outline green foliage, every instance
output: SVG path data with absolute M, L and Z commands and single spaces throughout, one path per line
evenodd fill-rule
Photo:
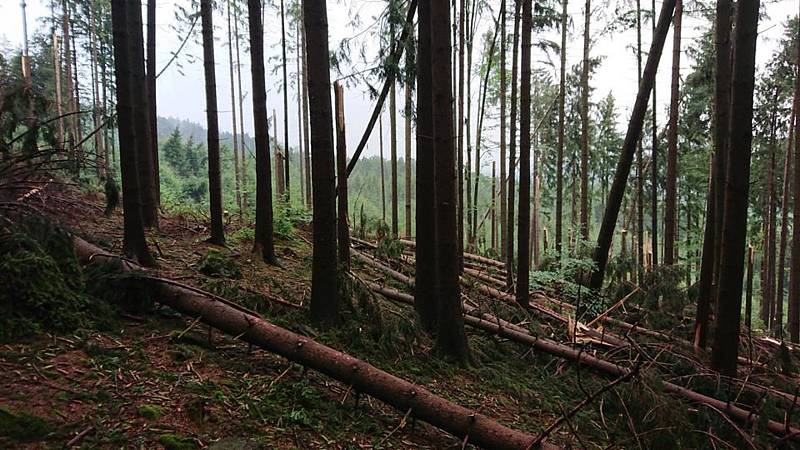
M 312 218 L 310 212 L 303 207 L 299 207 L 281 200 L 279 200 L 273 203 L 273 231 L 276 236 L 287 239 L 295 237 L 295 228 L 297 224 L 310 222 Z
M 385 222 L 382 221 L 378 223 L 376 230 L 377 246 L 375 250 L 375 254 L 379 259 L 390 260 L 398 259 L 402 254 L 404 247 L 402 243 L 397 239 L 393 237 L 390 228 Z
M 242 273 L 238 264 L 232 259 L 220 252 L 212 249 L 207 252 L 201 259 L 198 264 L 198 270 L 205 275 L 215 277 L 238 279 L 242 279 Z
M 134 313 L 140 313 L 150 310 L 153 306 L 160 289 L 159 284 L 152 280 L 148 274 L 141 272 L 124 270 L 122 260 L 106 264 L 86 266 L 86 277 L 93 282 L 87 285 L 87 292 L 93 297 L 104 301 L 100 304 L 114 305 L 124 310 Z
M 38 416 L 22 412 L 15 411 L 6 406 L 0 406 L 0 444 L 6 439 L 13 443 L 22 443 L 40 441 L 45 439 L 54 433 L 54 427 L 46 420 Z
M 59 332 L 69 331 L 87 324 L 92 302 L 84 293 L 84 279 L 69 236 L 64 230 L 44 219 L 30 215 L 16 224 L 0 228 L 0 287 L 0 340 L 31 335 L 43 329 Z
M 142 417 L 148 420 L 153 421 L 158 421 L 163 417 L 164 413 L 163 409 L 157 405 L 148 404 L 144 404 L 137 407 L 137 413 Z
M 162 434 L 159 438 L 159 443 L 164 446 L 165 450 L 193 450 L 198 447 L 193 440 L 176 434 L 167 433 L 169 434 Z

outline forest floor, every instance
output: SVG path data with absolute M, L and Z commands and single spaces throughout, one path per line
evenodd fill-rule
M 60 334 L 42 334 L 0 344 L 0 448 L 52 448 L 70 445 L 87 448 L 245 449 L 250 448 L 326 448 L 345 449 L 390 448 L 461 448 L 466 444 L 373 398 L 350 391 L 349 387 L 276 355 L 249 346 L 162 306 L 136 312 L 116 311 L 95 325 Z M 444 362 L 432 353 L 433 342 L 416 328 L 413 309 L 374 295 L 355 282 L 349 286 L 342 328 L 322 332 L 312 326 L 304 313 L 310 291 L 310 224 L 302 221 L 282 230 L 275 247 L 282 267 L 268 266 L 254 259 L 250 251 L 252 231 L 232 218 L 227 225 L 227 247 L 207 245 L 203 216 L 161 214 L 160 228 L 147 235 L 158 262 L 156 275 L 215 293 L 257 311 L 271 322 L 345 352 L 516 429 L 538 435 L 591 393 L 609 383 L 610 379 L 495 336 L 467 328 L 473 359 L 467 367 Z M 550 434 L 548 442 L 576 448 L 656 448 L 723 447 L 739 438 L 739 430 L 717 413 L 698 413 L 698 408 L 658 391 L 655 375 L 644 374 L 634 383 L 624 384 L 594 400 Z M 122 218 L 119 210 L 106 218 L 102 193 L 44 183 L 29 202 L 75 233 L 113 253 L 121 253 Z M 510 307 L 491 300 L 466 286 L 470 300 L 499 316 L 521 324 L 541 336 L 559 336 L 566 333 Z M 369 267 L 354 262 L 353 274 L 358 278 L 405 289 Z M 775 441 L 761 433 L 751 443 L 769 448 Z

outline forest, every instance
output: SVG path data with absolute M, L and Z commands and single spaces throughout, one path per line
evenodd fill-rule
M 25 0 L 0 4 L 0 448 L 309 449 L 800 449 L 800 3 L 796 0 L 609 0 L 605 2 L 554 0 Z

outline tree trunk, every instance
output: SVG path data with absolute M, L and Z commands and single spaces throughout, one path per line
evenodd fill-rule
M 65 123 L 64 118 L 61 79 L 61 65 L 60 48 L 58 39 L 58 35 L 54 29 L 52 33 L 53 58 L 54 68 L 55 87 L 56 107 L 56 111 L 58 115 L 58 144 L 61 148 L 65 148 Z
M 417 60 L 424 63 L 417 66 L 417 95 L 416 110 L 417 114 L 416 141 L 417 164 L 416 169 L 416 230 L 415 265 L 416 281 L 414 293 L 414 306 L 423 329 L 433 334 L 438 328 L 438 299 L 436 295 L 437 277 L 436 213 L 435 180 L 435 160 L 433 136 L 432 65 L 426 62 L 431 61 L 431 29 L 430 2 L 424 1 L 419 7 Z
M 658 155 L 657 102 L 656 96 L 657 92 L 656 85 L 653 83 L 652 92 L 652 120 L 651 129 L 652 135 L 651 162 L 651 223 L 652 245 L 652 267 L 658 266 L 658 244 L 659 246 L 658 231 L 659 226 L 658 217 L 658 169 Z M 656 0 L 652 0 L 651 4 L 652 16 L 651 24 L 653 41 L 655 40 L 656 34 Z
M 594 255 L 594 259 L 597 269 L 593 272 L 590 284 L 591 288 L 597 290 L 602 287 L 609 252 L 614 231 L 638 140 L 642 127 L 650 93 L 653 86 L 658 65 L 675 5 L 675 0 L 665 0 L 659 15 L 655 38 L 652 42 L 632 113 L 609 195 L 598 238 L 597 246 Z
M 100 75 L 98 67 L 98 36 L 96 23 L 97 19 L 96 8 L 96 3 L 92 2 L 89 6 L 90 12 L 90 28 L 91 64 L 92 78 L 93 110 L 94 127 L 97 131 L 94 137 L 94 143 L 96 171 L 98 178 L 105 179 L 107 164 L 105 158 L 105 149 L 102 131 L 98 129 L 101 119 L 102 109 L 100 101 Z M 54 52 L 56 51 L 54 46 Z
M 405 87 L 405 111 L 404 115 L 405 123 L 405 141 L 404 170 L 405 192 L 405 237 L 410 239 L 412 234 L 412 197 L 411 188 L 412 184 L 411 179 L 412 175 L 411 152 L 411 126 L 412 116 L 411 112 L 412 106 L 412 86 L 410 80 L 406 80 Z M 413 67 L 414 61 L 410 60 L 411 52 L 406 52 L 406 63 L 409 67 Z M 413 45 L 413 36 L 407 41 L 407 45 Z
M 342 86 L 337 82 L 334 83 L 336 127 L 336 150 L 337 182 L 338 222 L 337 221 L 338 249 L 339 262 L 343 272 L 349 271 L 350 265 L 350 241 L 348 221 L 347 217 L 348 207 L 347 173 L 346 174 L 347 160 L 345 126 L 343 90 Z
M 752 305 L 753 283 L 753 266 L 754 250 L 751 244 L 748 249 L 747 258 L 746 286 L 745 299 L 745 326 L 749 334 L 752 327 Z
M 529 277 L 530 203 L 530 190 L 531 166 L 530 162 L 531 144 L 530 126 L 531 104 L 531 39 L 532 17 L 532 0 L 522 0 L 522 18 L 521 22 L 522 30 L 521 41 L 520 120 L 520 168 L 518 230 L 518 246 L 516 300 L 520 305 L 527 305 L 529 294 Z
M 313 198 L 311 153 L 313 150 L 310 146 L 309 99 L 310 92 L 309 91 L 308 45 L 307 24 L 304 19 L 301 30 L 301 34 L 303 43 L 302 62 L 303 86 L 303 121 L 304 143 L 305 184 L 306 194 L 306 204 L 307 208 L 312 208 Z M 333 145 L 331 136 L 330 148 L 331 158 L 333 158 Z M 328 116 L 328 130 L 332 121 L 330 112 Z M 335 205 L 330 205 L 334 210 L 330 212 L 335 220 Z M 301 8 L 305 8 L 306 0 L 301 0 Z M 331 168 L 330 176 L 333 178 L 334 170 Z M 325 19 L 325 25 L 327 28 L 327 16 Z M 328 110 L 330 110 L 330 100 L 328 102 Z M 328 93 L 327 98 L 331 99 Z M 325 79 L 329 79 L 329 74 Z
M 637 215 L 637 255 L 638 263 L 636 267 L 637 281 L 640 284 L 644 282 L 644 268 L 645 264 L 644 243 L 644 181 L 643 142 L 643 135 L 640 134 L 638 142 L 637 153 L 636 157 L 637 171 L 636 199 Z M 636 0 L 636 20 L 637 42 L 636 56 L 637 62 L 637 84 L 641 84 L 642 70 L 641 8 L 641 0 Z
M 514 216 L 515 185 L 516 147 L 517 94 L 518 90 L 517 85 L 519 38 L 520 15 L 521 1 L 516 1 L 515 6 L 512 51 L 511 100 L 509 140 L 509 167 L 507 187 L 507 194 L 508 198 L 507 205 L 507 231 L 505 235 L 506 257 L 506 289 L 510 291 L 513 287 L 514 261 L 514 229 L 515 225 Z
M 496 202 L 496 162 L 492 160 L 491 196 L 491 199 L 489 208 L 491 216 L 490 227 L 491 225 L 490 234 L 490 249 L 494 251 L 497 247 L 497 233 Z
M 399 237 L 398 230 L 399 226 L 398 201 L 398 179 L 397 142 L 396 91 L 395 84 L 392 84 L 390 91 L 389 113 L 390 117 L 390 171 L 391 193 L 391 229 L 392 235 L 395 239 Z M 392 31 L 392 39 L 394 39 L 394 32 Z
M 150 121 L 149 96 L 145 70 L 144 37 L 142 28 L 141 0 L 128 0 L 128 18 L 131 22 L 130 27 L 130 39 L 132 63 L 134 63 L 132 80 L 134 90 L 138 94 L 133 96 L 134 116 L 134 123 L 137 128 L 137 149 L 139 156 L 137 160 L 139 175 L 140 193 L 142 204 L 142 217 L 146 227 L 158 227 L 158 218 L 155 194 L 155 182 L 153 174 L 153 157 Z
M 285 195 L 285 199 L 288 204 L 291 198 L 290 192 L 291 190 L 290 177 L 290 158 L 289 135 L 288 85 L 286 47 L 286 33 L 285 22 L 284 1 L 281 0 L 280 4 L 281 26 L 281 46 L 282 54 L 283 98 L 284 137 L 283 167 L 284 171 Z
M 301 63 L 304 53 L 303 44 L 300 39 L 301 34 L 300 30 L 302 19 L 301 17 L 295 24 L 296 40 L 296 67 L 297 111 L 298 149 L 299 184 L 301 196 L 300 200 L 302 205 L 307 205 L 305 185 L 304 166 L 304 159 L 305 149 L 303 137 L 303 131 L 304 127 L 302 102 L 303 90 L 303 83 Z
M 590 36 L 591 1 L 586 0 L 584 10 L 584 17 L 583 58 L 581 76 L 581 128 L 580 193 L 580 235 L 582 240 L 588 240 L 589 236 L 588 198 L 589 198 L 588 186 L 589 142 L 588 124 L 589 118 L 589 58 Z
M 239 120 L 239 132 L 241 148 L 240 186 L 241 188 L 241 200 L 242 208 L 249 209 L 249 200 L 248 171 L 249 151 L 247 147 L 244 129 L 244 115 L 243 111 L 244 99 L 241 72 L 240 44 L 239 35 L 239 15 L 238 8 L 234 8 L 234 30 L 236 50 L 236 63 L 238 94 Z
M 711 300 L 714 296 L 713 277 L 715 254 L 714 250 L 716 213 L 715 198 L 714 192 L 716 181 L 719 176 L 716 169 L 715 155 L 710 166 L 711 176 L 707 191 L 706 210 L 700 275 L 698 287 L 698 297 L 696 309 L 694 329 L 694 346 L 700 350 L 706 347 Z
M 235 200 L 240 217 L 242 214 L 241 188 L 240 180 L 239 157 L 239 146 L 237 129 L 236 94 L 234 78 L 234 70 L 233 49 L 234 45 L 232 37 L 231 24 L 231 18 L 232 0 L 228 0 L 227 5 L 227 28 L 229 52 L 229 69 L 231 98 L 232 136 L 234 172 L 235 194 Z
M 261 0 L 247 0 L 251 64 L 251 71 L 255 144 L 256 194 L 256 220 L 254 238 L 254 252 L 266 262 L 270 264 L 276 263 L 274 247 L 272 191 L 267 105 L 266 86 L 264 63 L 263 25 L 261 21 Z
M 153 166 L 152 164 L 152 171 L 155 207 L 159 208 L 161 203 L 160 196 L 160 181 L 157 116 L 157 96 L 156 73 L 156 0 L 148 0 L 147 9 L 147 90 L 148 94 L 151 146 Z
M 667 162 L 665 215 L 664 222 L 665 229 L 664 242 L 664 264 L 671 265 L 675 263 L 676 245 L 675 231 L 677 226 L 676 214 L 677 194 L 677 146 L 678 132 L 680 68 L 682 0 L 677 0 L 675 10 L 673 28 L 673 39 L 670 108 L 669 112 Z
M 502 192 L 507 179 L 506 144 L 506 93 L 507 89 L 506 82 L 506 18 L 507 14 L 506 5 L 506 0 L 501 0 L 500 12 L 501 18 L 500 24 L 501 32 L 499 80 L 500 86 L 499 98 L 500 106 L 500 192 Z M 501 259 L 505 258 L 506 251 L 505 240 L 505 236 L 507 225 L 507 201 L 505 195 L 500 195 L 500 206 L 499 233 L 498 237 L 500 244 L 500 255 Z M 493 247 L 497 248 L 496 242 Z
M 792 241 L 789 292 L 788 317 L 788 324 L 791 341 L 797 343 L 800 338 L 800 264 L 796 263 L 800 260 L 800 109 L 796 106 L 794 130 L 795 145 L 794 152 L 794 195 Z M 800 95 L 800 75 L 795 80 L 795 106 Z M 797 46 L 796 68 L 800 71 L 800 45 Z
M 767 172 L 767 215 L 766 219 L 767 229 L 765 234 L 764 253 L 761 267 L 765 267 L 762 297 L 763 321 L 767 329 L 771 329 L 772 320 L 774 316 L 775 289 L 776 243 L 776 209 L 774 176 L 776 161 L 776 139 L 777 127 L 776 123 L 777 117 L 777 106 L 775 106 L 772 113 L 772 129 L 769 147 L 769 164 Z M 776 87 L 774 100 L 777 105 L 778 90 Z
M 561 48 L 560 71 L 559 96 L 559 122 L 557 151 L 556 162 L 556 184 L 555 231 L 554 235 L 555 249 L 558 258 L 561 258 L 562 245 L 563 209 L 563 171 L 565 136 L 565 99 L 566 77 L 566 46 L 568 15 L 567 10 L 568 4 L 568 0 L 562 0 L 561 33 Z
M 457 222 L 458 248 L 459 254 L 463 254 L 464 228 L 464 199 L 465 195 L 464 188 L 464 178 L 465 170 L 469 170 L 464 165 L 464 124 L 465 116 L 464 112 L 465 98 L 464 90 L 465 70 L 466 26 L 467 0 L 460 0 L 458 19 L 458 103 L 457 112 L 458 110 L 457 124 L 457 163 L 456 167 L 457 177 L 457 189 L 458 215 Z M 461 259 L 461 264 L 463 264 L 463 256 Z
M 781 211 L 781 227 L 779 247 L 776 300 L 774 327 L 775 335 L 779 338 L 783 338 L 783 316 L 785 269 L 788 216 L 790 197 L 790 188 L 792 173 L 792 146 L 793 138 L 798 139 L 794 135 L 798 104 L 798 91 L 796 88 L 794 96 L 792 108 L 792 112 L 789 124 L 789 135 L 787 141 L 784 165 Z
M 339 323 L 339 282 L 337 270 L 335 180 L 334 153 L 330 91 L 328 27 L 326 2 L 318 0 L 306 0 L 304 7 L 304 27 L 306 31 L 306 46 L 309 101 L 315 107 L 310 110 L 311 145 L 313 168 L 313 242 L 311 316 L 313 320 L 324 325 L 331 325 Z
M 219 146 L 219 133 L 217 107 L 213 28 L 213 7 L 210 0 L 201 0 L 200 4 L 202 28 L 206 107 L 209 191 L 211 226 L 211 235 L 208 242 L 218 245 L 224 245 L 225 240 L 223 224 Z M 256 127 L 259 120 L 255 119 Z
M 436 349 L 441 353 L 460 361 L 467 361 L 469 357 L 469 349 L 465 333 L 461 305 L 459 279 L 459 260 L 457 236 L 457 226 L 456 189 L 454 177 L 455 169 L 455 152 L 450 57 L 450 13 L 448 0 L 432 0 L 430 4 L 431 52 L 431 65 L 433 129 L 436 179 L 435 194 L 437 209 L 437 235 L 436 244 L 438 259 L 438 287 L 437 294 L 439 299 L 438 326 Z
M 379 145 L 380 157 L 381 179 L 381 195 L 382 215 L 382 219 L 385 225 L 386 221 L 386 204 L 385 181 L 384 153 L 383 140 L 383 132 L 382 119 L 383 115 L 381 111 L 379 118 Z
M 140 192 L 137 167 L 137 138 L 133 120 L 133 87 L 131 70 L 134 66 L 131 62 L 129 24 L 127 10 L 127 0 L 113 0 L 111 4 L 116 94 L 117 98 L 116 104 L 120 137 L 120 164 L 122 184 L 123 218 L 123 252 L 129 257 L 135 258 L 141 264 L 148 266 L 154 265 L 154 261 L 147 247 L 141 212 Z
M 741 312 L 741 300 L 748 203 L 749 185 L 752 135 L 753 97 L 759 0 L 741 0 L 737 3 L 735 49 L 731 97 L 730 144 L 725 194 L 720 267 L 720 275 L 717 294 L 714 341 L 712 346 L 711 367 L 725 375 L 736 376 Z
M 285 200 L 286 187 L 284 179 L 283 158 L 277 139 L 277 121 L 275 108 L 273 109 L 272 120 L 274 133 L 276 137 L 274 140 L 275 142 L 275 146 L 273 154 L 274 162 L 275 188 L 277 199 Z

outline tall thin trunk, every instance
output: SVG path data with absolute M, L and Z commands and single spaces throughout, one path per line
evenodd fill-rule
M 514 231 L 515 223 L 514 219 L 515 181 L 516 151 L 516 145 L 517 95 L 518 91 L 517 82 L 518 64 L 520 15 L 521 1 L 515 1 L 514 26 L 512 52 L 511 101 L 509 141 L 509 167 L 507 189 L 508 200 L 507 205 L 508 209 L 507 232 L 505 236 L 506 254 L 506 289 L 510 291 L 513 287 L 514 279 Z
M 213 7 L 210 0 L 200 0 L 202 31 L 206 105 L 208 166 L 211 232 L 209 242 L 218 245 L 223 245 L 225 241 L 223 225 L 219 145 L 219 132 L 217 108 L 213 29 Z M 259 120 L 255 119 L 256 127 Z
M 764 248 L 765 254 L 761 265 L 766 267 L 764 275 L 765 280 L 762 298 L 763 310 L 764 308 L 762 319 L 769 330 L 772 324 L 775 296 L 775 275 L 776 257 L 775 253 L 776 247 L 776 208 L 774 176 L 776 161 L 776 139 L 777 127 L 776 123 L 777 119 L 777 106 L 773 110 L 772 117 L 772 127 L 771 137 L 769 145 L 769 164 L 767 172 L 767 184 L 768 188 L 767 199 L 767 216 L 765 221 L 768 225 L 765 236 L 765 243 Z M 774 100 L 777 105 L 778 89 L 776 87 Z
M 303 43 L 302 62 L 302 71 L 303 103 L 302 107 L 303 111 L 304 154 L 303 156 L 305 169 L 306 207 L 312 208 L 313 191 L 312 182 L 312 170 L 310 134 L 309 101 L 309 94 L 308 41 L 306 20 L 304 21 L 301 30 L 301 35 Z M 302 8 L 305 8 L 305 0 L 301 0 Z
M 120 148 L 123 212 L 123 250 L 125 254 L 136 259 L 143 265 L 153 265 L 154 261 L 147 247 L 141 211 L 137 165 L 136 131 L 133 119 L 133 87 L 131 70 L 134 66 L 131 61 L 129 24 L 127 11 L 128 7 L 127 0 L 112 0 L 111 5 L 115 75 L 117 82 L 115 83 L 117 99 L 116 104 L 120 136 Z
M 417 60 L 424 63 L 417 65 L 417 97 L 416 110 L 417 114 L 416 141 L 417 162 L 416 169 L 416 228 L 414 305 L 421 327 L 429 333 L 434 333 L 438 326 L 437 268 L 437 255 L 436 228 L 437 222 L 436 205 L 435 158 L 433 136 L 432 70 L 431 59 L 431 29 L 430 2 L 424 1 L 419 4 L 418 21 Z
M 272 187 L 270 157 L 266 86 L 264 62 L 263 24 L 261 18 L 261 0 L 247 0 L 248 10 L 249 38 L 250 43 L 253 114 L 255 141 L 256 199 L 256 211 L 254 241 L 254 252 L 266 262 L 272 264 L 277 263 L 274 248 L 273 220 Z
M 301 19 L 295 23 L 296 45 L 296 71 L 297 121 L 298 139 L 299 181 L 302 204 L 308 204 L 306 199 L 304 158 L 305 148 L 303 138 L 303 132 L 304 126 L 302 109 L 303 83 L 301 61 L 304 50 L 303 50 L 300 38 L 301 34 L 300 30 L 300 26 Z
M 467 0 L 460 0 L 458 19 L 458 86 L 457 151 L 457 164 L 456 168 L 458 184 L 457 189 L 458 214 L 457 221 L 458 249 L 459 255 L 463 255 L 464 229 L 464 173 L 466 169 L 464 166 L 464 123 L 465 117 L 464 112 L 465 98 L 464 87 L 465 73 L 466 9 Z
M 781 209 L 781 226 L 778 263 L 774 331 L 775 335 L 779 338 L 783 338 L 783 316 L 786 248 L 787 237 L 788 231 L 788 216 L 790 197 L 790 192 L 791 178 L 793 173 L 791 168 L 792 164 L 792 151 L 793 139 L 797 138 L 794 134 L 798 103 L 798 92 L 796 89 L 793 102 L 791 118 L 789 124 L 789 133 L 786 150 L 784 164 L 782 196 Z
M 530 126 L 531 108 L 531 39 L 532 17 L 532 0 L 522 0 L 521 72 L 520 89 L 520 167 L 518 233 L 518 263 L 516 293 L 516 301 L 521 305 L 527 306 L 529 294 L 529 282 L 530 198 L 530 192 L 531 166 L 530 162 L 531 144 Z
M 390 90 L 390 103 L 389 107 L 390 119 L 390 171 L 391 193 L 391 231 L 394 238 L 398 238 L 399 219 L 398 208 L 399 210 L 398 187 L 398 166 L 397 145 L 397 115 L 396 92 L 396 84 L 392 83 Z M 395 34 L 393 25 L 390 34 L 393 42 Z
M 652 260 L 651 263 L 653 267 L 658 266 L 658 247 L 659 243 L 658 234 L 658 229 L 659 225 L 658 218 L 658 175 L 659 171 L 658 156 L 657 105 L 657 89 L 655 83 L 652 88 L 652 116 L 651 131 L 652 135 L 651 152 L 651 233 Z M 651 20 L 652 32 L 653 41 L 656 36 L 656 0 L 651 0 L 651 8 L 653 20 Z
M 381 178 L 381 195 L 382 215 L 382 219 L 385 224 L 386 222 L 386 204 L 385 181 L 384 155 L 383 136 L 383 128 L 382 121 L 383 113 L 381 112 L 379 119 L 379 144 L 380 156 Z
M 56 109 L 59 118 L 58 121 L 58 142 L 60 146 L 64 147 L 65 129 L 65 124 L 64 117 L 61 78 L 61 64 L 60 49 L 58 35 L 53 28 L 52 36 L 54 72 L 55 82 Z
M 752 134 L 753 96 L 755 80 L 755 62 L 759 4 L 759 0 L 739 0 L 737 7 L 732 77 L 731 106 L 731 116 L 729 128 L 730 141 L 725 189 L 725 200 L 722 236 L 721 267 L 717 295 L 714 338 L 711 356 L 711 367 L 724 375 L 735 376 L 737 365 L 741 309 L 741 296 L 743 279 L 748 201 L 749 187 Z
M 668 138 L 666 186 L 664 251 L 664 264 L 671 265 L 675 263 L 676 245 L 676 235 L 677 221 L 676 217 L 677 199 L 677 152 L 679 101 L 681 35 L 682 0 L 677 0 L 673 22 L 673 38 L 670 105 L 668 131 L 667 138 Z
M 141 0 L 128 0 L 128 18 L 131 22 L 130 27 L 130 40 L 132 61 L 135 65 L 132 80 L 135 92 L 143 93 L 133 97 L 134 105 L 134 119 L 138 137 L 137 146 L 140 157 L 137 160 L 139 175 L 140 193 L 142 204 L 142 217 L 146 227 L 158 228 L 158 215 L 155 194 L 155 182 L 153 170 L 153 158 L 150 120 L 149 97 L 145 67 L 144 36 L 142 23 Z
M 591 0 L 586 0 L 584 10 L 584 19 L 583 56 L 581 76 L 581 148 L 580 171 L 580 235 L 582 239 L 588 240 L 589 234 L 588 200 L 589 196 L 588 188 L 589 140 L 588 124 L 589 118 L 589 60 L 590 34 Z
M 752 311 L 753 277 L 753 269 L 754 249 L 751 244 L 748 249 L 747 256 L 746 287 L 745 285 L 745 326 L 748 332 L 752 329 Z
M 410 81 L 406 80 L 405 87 L 405 112 L 404 116 L 405 120 L 405 160 L 404 164 L 405 192 L 405 237 L 411 239 L 412 226 L 411 177 L 412 172 L 411 165 L 411 125 L 412 89 Z M 406 52 L 407 61 L 411 52 Z M 413 62 L 409 61 L 406 63 L 413 65 Z M 408 40 L 409 44 L 413 38 Z
M 275 146 L 273 154 L 274 162 L 275 184 L 276 195 L 282 200 L 285 200 L 286 190 L 287 188 L 284 179 L 283 160 L 283 156 L 280 150 L 280 147 L 277 142 L 277 137 L 275 139 Z M 275 109 L 273 107 L 272 121 L 275 134 L 277 136 L 277 121 Z
M 472 24 L 476 14 L 474 10 L 476 1 L 472 0 L 468 0 L 465 15 L 465 24 L 466 28 L 465 43 L 466 48 L 465 87 L 465 110 L 464 136 L 466 160 L 466 164 L 464 177 L 465 188 L 464 197 L 464 207 L 466 218 L 461 218 L 467 223 L 462 227 L 466 230 L 461 233 L 466 233 L 466 239 L 469 249 L 474 245 L 472 233 L 472 225 L 471 221 L 473 204 L 472 203 L 472 150 L 473 148 L 471 138 L 471 96 L 472 62 L 474 35 L 474 30 Z M 462 254 L 463 252 L 463 241 L 462 243 Z
M 490 248 L 494 251 L 497 247 L 497 229 L 496 206 L 496 162 L 492 161 L 491 195 L 490 208 L 491 217 L 490 226 L 491 226 L 490 233 Z
M 348 210 L 347 167 L 347 157 L 345 127 L 343 88 L 338 82 L 334 83 L 335 105 L 336 135 L 336 154 L 338 214 L 337 218 L 338 252 L 339 262 L 343 272 L 349 271 L 350 265 L 350 238 L 347 214 Z
M 800 260 L 800 109 L 795 106 L 794 135 L 795 139 L 794 158 L 794 196 L 793 219 L 790 279 L 789 285 L 788 326 L 791 340 L 796 343 L 800 338 L 800 264 L 796 263 Z M 800 95 L 800 75 L 795 80 L 795 97 L 794 101 L 797 106 Z M 800 45 L 797 45 L 796 68 L 800 71 Z
M 507 178 L 506 145 L 506 93 L 507 89 L 506 82 L 506 17 L 507 13 L 506 8 L 507 0 L 501 0 L 501 17 L 500 24 L 501 32 L 499 80 L 500 86 L 499 98 L 500 106 L 500 190 L 501 194 Z M 506 196 L 500 195 L 500 215 L 499 226 L 500 228 L 498 237 L 500 244 L 500 255 L 501 259 L 505 258 L 506 250 L 504 236 L 506 232 L 507 222 L 507 203 Z M 498 248 L 495 242 L 494 248 Z
M 623 198 L 638 139 L 641 133 L 650 93 L 653 86 L 658 65 L 675 5 L 675 0 L 664 0 L 659 17 L 655 37 L 652 43 L 643 73 L 642 82 L 639 86 L 636 100 L 623 144 L 602 222 L 594 255 L 594 259 L 597 269 L 593 272 L 590 283 L 591 289 L 599 290 L 602 286 L 611 243 Z
M 437 230 L 438 278 L 439 315 L 436 348 L 438 352 L 461 361 L 469 360 L 469 349 L 465 333 L 460 295 L 459 276 L 460 272 L 457 237 L 457 227 L 456 188 L 453 175 L 455 171 L 455 150 L 452 102 L 452 90 L 450 74 L 450 15 L 448 0 L 432 0 L 430 4 L 431 30 L 431 71 L 433 103 L 434 146 L 436 178 Z
M 281 0 L 280 4 L 281 24 L 281 39 L 282 61 L 283 89 L 283 107 L 284 129 L 284 149 L 283 156 L 285 192 L 285 199 L 288 203 L 291 197 L 290 193 L 291 189 L 290 178 L 290 158 L 289 135 L 288 84 L 287 67 L 286 44 L 286 33 L 285 20 L 284 1 Z
M 555 229 L 554 237 L 555 245 L 555 250 L 559 258 L 562 250 L 563 204 L 563 172 L 565 137 L 565 99 L 566 77 L 566 47 L 568 12 L 567 14 L 568 0 L 562 0 L 561 33 L 561 47 L 559 97 L 559 125 L 556 164 L 556 186 Z
M 241 148 L 241 164 L 240 171 L 241 203 L 243 209 L 249 209 L 249 203 L 248 170 L 249 152 L 247 147 L 244 129 L 244 115 L 243 111 L 244 97 L 241 70 L 240 45 L 239 24 L 239 11 L 235 6 L 233 19 L 234 25 L 234 32 L 236 51 L 236 63 L 238 96 L 239 118 L 239 132 Z
M 645 255 L 644 248 L 644 184 L 643 139 L 643 134 L 639 135 L 636 159 L 637 169 L 636 201 L 637 205 L 637 255 L 638 263 L 636 269 L 638 283 L 642 283 L 644 278 Z M 637 42 L 637 84 L 641 84 L 642 70 L 642 51 L 641 18 L 641 0 L 636 0 L 636 20 Z
M 148 0 L 147 9 L 147 49 L 146 68 L 149 115 L 150 135 L 150 146 L 152 154 L 152 165 L 153 195 L 156 208 L 160 206 L 161 202 L 160 197 L 160 177 L 158 147 L 157 104 L 156 63 L 156 0 Z
M 97 42 L 98 36 L 96 23 L 97 17 L 96 11 L 97 5 L 93 0 L 90 6 L 90 36 L 92 81 L 93 109 L 94 127 L 97 128 L 102 118 L 100 117 L 102 110 L 100 96 L 100 77 L 98 65 L 98 46 Z M 105 149 L 102 130 L 95 134 L 94 140 L 95 152 L 96 172 L 99 178 L 103 179 L 106 175 Z
M 227 0 L 227 32 L 229 52 L 228 51 L 229 61 L 229 72 L 231 99 L 232 135 L 232 146 L 234 169 L 235 200 L 240 217 L 242 214 L 241 188 L 240 179 L 239 156 L 239 146 L 237 125 L 236 96 L 235 82 L 234 77 L 233 40 L 231 24 L 231 18 L 232 0 Z
M 333 119 L 330 94 L 328 27 L 326 2 L 318 0 L 305 0 L 303 9 L 305 38 L 305 50 L 307 57 L 307 86 L 310 103 L 314 105 L 310 112 L 311 144 L 310 148 L 313 153 L 313 247 L 312 272 L 311 316 L 316 322 L 328 325 L 339 323 L 339 281 L 337 265 L 337 249 L 334 148 L 332 123 Z
M 62 0 L 62 26 L 64 57 L 65 76 L 66 80 L 67 109 L 66 113 L 73 113 L 68 117 L 69 126 L 67 142 L 70 153 L 69 157 L 72 159 L 72 171 L 77 174 L 80 165 L 76 149 L 72 147 L 77 141 L 78 130 L 76 110 L 77 110 L 75 99 L 71 60 L 70 21 L 70 10 L 68 0 Z M 129 45 L 128 41 L 127 30 L 126 31 L 126 45 Z

